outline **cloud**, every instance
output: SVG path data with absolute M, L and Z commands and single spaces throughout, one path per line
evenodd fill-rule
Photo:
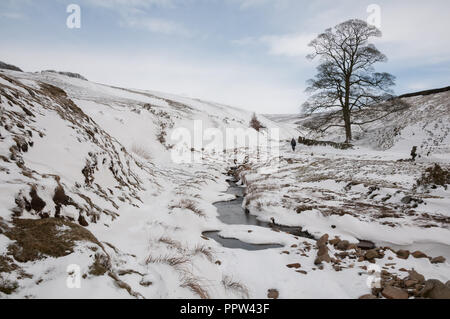
M 19 20 L 24 18 L 25 17 L 22 13 L 18 12 L 0 12 L 0 17 L 8 19 L 14 19 Z
M 149 32 L 158 33 L 169 35 L 191 36 L 191 33 L 187 29 L 180 25 L 174 22 L 168 20 L 156 18 L 148 17 L 141 17 L 133 15 L 133 16 L 122 17 L 120 24 L 122 26 L 133 28 L 137 28 L 149 31 Z
M 165 34 L 166 35 L 191 36 L 191 32 L 185 27 L 180 24 L 170 20 L 157 17 L 150 10 L 155 7 L 166 9 L 172 9 L 176 8 L 176 4 L 175 0 L 85 0 L 86 4 L 96 7 L 106 8 L 117 12 L 120 16 L 119 25 L 123 27 L 140 29 L 155 33 Z
M 148 8 L 156 6 L 161 7 L 174 7 L 174 3 L 173 0 L 85 0 L 85 3 L 94 6 L 102 7 L 111 9 L 122 10 L 126 10 L 132 8 Z
M 269 54 L 276 55 L 282 55 L 290 57 L 305 56 L 310 53 L 310 49 L 307 45 L 314 39 L 315 35 L 303 34 L 288 34 L 290 35 L 272 36 L 264 36 L 260 38 L 260 41 L 268 46 Z
M 24 12 L 24 8 L 28 7 L 31 3 L 31 0 L 4 0 L 0 2 L 0 17 L 7 19 L 11 19 L 18 20 L 25 18 L 26 16 Z
M 253 37 L 247 37 L 240 39 L 232 41 L 232 44 L 242 46 L 259 45 L 264 45 L 267 49 L 267 53 L 271 55 L 275 55 L 291 57 L 305 57 L 310 51 L 308 44 L 314 39 L 315 35 L 313 34 L 287 34 L 285 35 L 269 35 L 261 36 L 257 38 Z

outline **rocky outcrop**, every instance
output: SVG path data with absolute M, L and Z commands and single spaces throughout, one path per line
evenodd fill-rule
M 41 72 L 42 73 L 54 73 L 67 76 L 69 77 L 83 80 L 88 81 L 88 79 L 81 75 L 77 73 L 70 72 L 66 72 L 51 70 L 46 70 Z
M 0 61 L 0 69 L 13 70 L 11 71 L 24 72 L 21 69 L 13 65 L 8 64 Z

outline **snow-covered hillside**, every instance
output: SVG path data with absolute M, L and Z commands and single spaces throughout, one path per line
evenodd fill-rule
M 0 71 L 1 120 L 0 133 L 0 166 L 1 270 L 2 292 L 14 293 L 19 297 L 31 296 L 38 297 L 118 297 L 143 296 L 153 298 L 198 296 L 204 294 L 215 297 L 231 296 L 222 285 L 213 292 L 199 292 L 196 285 L 198 271 L 208 274 L 207 268 L 217 268 L 201 236 L 202 231 L 217 228 L 212 204 L 226 188 L 223 175 L 228 165 L 225 160 L 206 165 L 208 155 L 204 152 L 201 164 L 178 165 L 172 161 L 171 132 L 181 127 L 194 135 L 194 121 L 200 121 L 204 129 L 248 128 L 252 113 L 219 104 L 154 92 L 132 90 L 110 87 L 50 72 L 39 74 Z M 80 265 L 85 276 L 90 278 L 81 290 L 53 290 L 54 285 L 65 285 L 66 267 L 72 263 Z M 287 138 L 298 134 L 259 116 L 259 120 L 266 128 L 279 127 L 281 137 Z M 183 206 L 186 201 L 209 213 L 196 214 Z M 28 233 L 30 238 L 17 240 L 19 230 Z M 185 152 L 201 154 L 201 149 L 185 148 Z M 210 271 L 209 276 L 222 276 L 222 272 Z M 131 283 L 124 284 L 121 277 L 130 277 Z M 110 274 L 104 281 L 98 280 L 99 275 Z M 61 249 L 58 237 L 65 243 L 65 249 Z M 183 265 L 192 263 L 196 269 Z M 213 279 L 221 284 L 222 277 Z M 79 240 L 84 240 L 85 244 L 79 246 Z M 162 269 L 150 271 L 153 266 Z M 46 241 L 41 245 L 34 241 Z
M 430 189 L 416 187 L 415 182 L 434 160 L 449 169 L 443 157 L 448 150 L 445 118 L 448 114 L 448 96 L 412 100 L 417 105 L 387 126 L 373 128 L 353 150 L 339 151 L 325 147 L 303 147 L 296 153 L 289 151 L 287 141 L 305 133 L 306 129 L 293 123 L 277 123 L 261 115 L 257 116 L 264 128 L 257 136 L 265 139 L 273 127 L 280 131 L 276 143 L 280 153 L 261 155 L 264 151 L 210 142 L 213 134 L 232 128 L 247 129 L 253 113 L 224 105 L 157 92 L 111 87 L 51 72 L 29 73 L 0 70 L 0 298 L 354 298 L 376 291 L 367 286 L 371 265 L 378 264 L 383 270 L 383 285 L 390 279 L 407 296 L 424 296 L 425 279 L 435 278 L 445 282 L 450 276 L 448 210 L 450 192 L 443 186 Z M 225 223 L 216 203 L 240 199 L 248 220 L 255 219 L 254 224 Z M 424 142 L 420 154 L 430 150 L 430 156 L 419 158 L 417 162 L 397 161 L 409 156 L 409 149 L 418 136 Z M 227 179 L 234 176 L 241 180 L 245 194 L 229 192 Z M 174 154 L 187 154 L 197 160 L 180 163 L 174 160 Z M 436 110 L 432 126 L 423 126 L 431 108 Z M 405 257 L 399 248 L 424 251 Z M 359 240 L 371 240 L 377 247 L 368 250 Z M 226 247 L 219 238 L 232 240 L 239 248 Z M 203 143 L 192 144 L 200 130 L 205 136 Z M 423 280 L 413 269 L 425 275 Z M 216 241 L 210 231 L 216 231 Z
M 376 121 L 366 124 L 361 127 L 353 126 L 355 138 L 354 144 L 368 147 L 378 150 L 389 150 L 404 153 L 407 157 L 413 146 L 417 146 L 418 157 L 424 157 L 431 161 L 436 160 L 445 160 L 450 152 L 450 89 L 443 92 L 425 95 L 415 94 L 409 97 L 402 97 L 393 104 L 405 103 L 408 107 Z M 310 117 L 302 115 L 268 115 L 267 117 L 277 122 L 297 128 L 305 137 L 335 141 L 343 141 L 343 129 L 333 127 L 325 132 L 310 130 L 304 125 L 308 122 L 314 121 L 314 117 Z M 363 118 L 368 112 L 361 112 L 358 118 Z

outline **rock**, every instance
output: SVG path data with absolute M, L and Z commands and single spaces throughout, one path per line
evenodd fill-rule
M 331 258 L 328 253 L 328 248 L 326 245 L 322 245 L 324 246 L 319 247 L 316 259 L 314 260 L 315 265 L 318 265 L 322 263 L 322 262 L 326 262 L 330 263 L 331 262 Z
M 443 284 L 441 281 L 434 279 L 430 279 L 432 280 L 427 280 L 423 289 L 419 293 L 421 297 L 435 299 L 450 299 L 450 288 L 447 284 Z
M 412 199 L 412 197 L 410 196 L 406 196 L 402 198 L 401 201 L 402 203 L 407 204 L 411 203 Z
M 342 240 L 344 241 L 340 241 L 336 246 L 337 249 L 342 251 L 346 251 L 349 247 L 350 243 L 346 240 Z
M 360 240 L 357 246 L 359 248 L 365 250 L 370 250 L 375 248 L 376 246 L 373 242 L 366 240 Z
M 409 271 L 409 279 L 414 280 L 420 283 L 423 283 L 425 281 L 425 277 L 422 275 L 418 273 L 413 269 L 414 270 Z
M 267 297 L 270 299 L 278 299 L 279 297 L 279 292 L 275 289 L 270 289 L 269 288 Z
M 316 244 L 318 248 L 321 246 L 326 245 L 328 241 L 329 237 L 329 236 L 330 235 L 326 234 L 324 235 L 318 240 Z
M 377 299 L 377 297 L 372 294 L 368 294 L 364 295 L 358 298 L 361 299 Z
M 448 281 L 447 281 L 445 285 L 450 289 L 450 280 Z
M 330 244 L 334 246 L 335 246 L 340 242 L 342 241 L 338 238 L 333 238 L 335 239 L 329 240 L 329 242 Z
M 38 214 L 39 213 L 44 209 L 46 205 L 45 201 L 44 201 L 38 196 L 37 191 L 35 187 L 33 187 L 30 192 L 31 202 L 31 209 L 35 210 Z
M 418 282 L 419 281 L 409 279 L 407 281 L 406 279 L 404 283 L 406 287 L 406 288 L 410 288 L 415 286 Z
M 301 268 L 301 264 L 299 263 L 295 263 L 287 265 L 288 268 L 294 268 L 296 269 Z
M 375 258 L 379 258 L 379 254 L 377 250 L 373 249 L 368 251 L 367 251 L 364 256 L 366 260 L 370 260 Z
M 305 275 L 308 273 L 306 271 L 302 270 L 296 270 L 297 273 L 300 273 Z
M 409 297 L 408 293 L 405 291 L 399 288 L 390 286 L 386 286 L 382 291 L 382 294 L 385 298 L 390 299 L 408 299 Z
M 403 259 L 408 259 L 408 258 L 410 254 L 411 253 L 407 250 L 400 250 L 398 251 L 397 252 L 397 257 Z
M 420 251 L 416 251 L 412 253 L 412 256 L 415 258 L 428 258 L 428 256 L 422 252 Z
M 438 256 L 440 257 L 436 257 L 432 259 L 431 258 L 431 263 L 435 264 L 442 263 L 443 263 L 447 260 L 442 256 Z
M 8 64 L 0 61 L 0 69 L 4 69 L 11 70 L 19 72 L 24 72 L 21 69 L 13 65 Z
M 79 215 L 78 221 L 81 226 L 85 227 L 89 226 L 88 222 L 86 220 L 83 215 Z

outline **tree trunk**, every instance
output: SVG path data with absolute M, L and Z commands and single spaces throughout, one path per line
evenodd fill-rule
M 352 139 L 351 122 L 350 116 L 350 112 L 348 109 L 344 108 L 343 111 L 343 116 L 345 125 L 346 139 L 346 143 L 350 143 Z
M 351 76 L 347 75 L 345 81 L 345 99 L 343 109 L 343 116 L 345 125 L 346 137 L 346 143 L 350 143 L 352 139 L 351 125 L 350 98 L 350 77 Z

